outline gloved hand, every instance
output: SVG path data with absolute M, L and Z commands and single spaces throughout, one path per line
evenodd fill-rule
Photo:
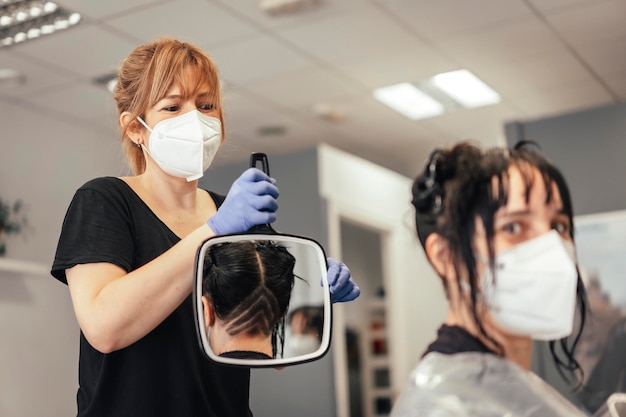
M 272 223 L 276 220 L 276 211 L 278 207 L 277 199 L 280 192 L 275 185 L 276 181 L 257 168 L 249 168 L 233 183 L 223 203 L 215 214 L 206 222 L 217 235 L 246 232 L 253 226 Z
M 332 258 L 327 258 L 328 266 L 327 274 L 331 296 L 332 303 L 352 301 L 360 295 L 360 289 L 353 280 L 349 269 L 345 264 Z

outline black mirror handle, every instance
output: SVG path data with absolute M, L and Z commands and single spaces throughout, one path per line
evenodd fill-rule
M 261 169 L 265 174 L 270 175 L 268 158 L 265 153 L 256 152 L 251 154 L 250 161 L 250 168 L 257 168 L 257 163 L 261 163 Z M 247 233 L 270 234 L 278 234 L 269 224 L 263 224 L 254 226 L 247 231 Z
M 250 159 L 250 167 L 252 168 L 257 167 L 257 162 L 261 161 L 261 168 L 260 168 L 263 172 L 269 176 L 270 176 L 269 165 L 268 159 L 266 154 L 257 152 L 256 153 L 252 153 Z

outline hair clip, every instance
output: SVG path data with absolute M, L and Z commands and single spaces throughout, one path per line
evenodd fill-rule
M 436 148 L 431 154 L 429 158 L 428 164 L 425 171 L 425 183 L 426 187 L 430 189 L 435 185 L 436 181 L 436 173 L 437 165 L 439 161 L 439 157 L 444 153 L 440 150 Z
M 441 213 L 443 206 L 443 202 L 442 195 L 443 191 L 440 185 L 437 181 L 437 166 L 440 161 L 441 154 L 442 156 L 444 151 L 437 149 L 431 153 L 425 172 L 424 184 L 426 188 L 425 192 L 432 198 L 431 213 L 436 215 Z

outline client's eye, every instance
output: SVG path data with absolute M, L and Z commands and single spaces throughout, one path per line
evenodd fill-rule
M 503 225 L 501 229 L 505 232 L 512 234 L 517 234 L 521 233 L 522 229 L 522 225 L 518 222 L 511 222 Z
M 569 222 L 561 221 L 554 221 L 552 224 L 552 229 L 557 231 L 559 234 L 564 235 L 569 235 Z

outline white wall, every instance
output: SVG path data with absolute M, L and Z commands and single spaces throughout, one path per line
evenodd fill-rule
M 397 173 L 324 144 L 319 148 L 320 194 L 326 199 L 329 224 L 329 255 L 341 259 L 340 218 L 348 219 L 384 232 L 383 257 L 384 276 L 392 278 L 385 284 L 388 313 L 389 348 L 391 360 L 391 382 L 394 396 L 398 395 L 405 385 L 410 372 L 417 363 L 428 343 L 434 339 L 437 327 L 444 321 L 447 304 L 440 281 L 428 263 L 416 238 L 410 192 L 412 180 Z M 338 368 L 336 374 L 338 408 L 340 417 L 347 415 L 346 375 L 340 369 L 345 358 L 343 332 L 339 330 L 333 334 L 333 346 Z M 336 329 L 341 329 L 341 324 L 344 319 L 342 305 L 337 305 L 335 317 Z
M 79 332 L 73 313 L 67 288 L 44 271 L 50 268 L 64 215 L 74 192 L 82 183 L 96 176 L 121 174 L 124 165 L 119 152 L 119 145 L 114 132 L 108 133 L 99 128 L 74 123 L 70 120 L 56 120 L 35 110 L 0 101 L 2 133 L 0 157 L 0 195 L 11 201 L 20 198 L 28 204 L 33 233 L 26 241 L 19 237 L 9 239 L 6 258 L 33 261 L 44 273 L 19 274 L 0 271 L 0 405 L 0 416 L 15 417 L 50 417 L 75 415 Z

